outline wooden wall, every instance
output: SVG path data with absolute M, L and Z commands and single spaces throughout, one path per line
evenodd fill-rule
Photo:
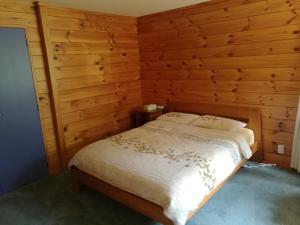
M 298 96 L 300 92 L 300 0 L 218 0 L 206 3 L 155 14 L 138 18 L 138 27 L 140 50 L 143 98 L 144 103 L 164 103 L 169 100 L 177 100 L 189 102 L 212 102 L 226 104 L 235 104 L 259 107 L 263 115 L 263 145 L 264 159 L 269 162 L 273 162 L 285 167 L 289 167 L 293 134 Z M 277 155 L 276 148 L 278 143 L 284 143 L 286 150 L 284 155 Z
M 62 142 L 64 146 L 62 154 L 68 159 L 81 147 L 100 138 L 129 129 L 131 125 L 131 113 L 136 107 L 141 105 L 141 88 L 139 68 L 139 56 L 136 18 L 130 17 L 100 14 L 84 11 L 46 6 L 46 19 L 44 28 L 49 34 L 50 53 L 52 57 L 53 66 L 51 75 L 54 79 L 55 85 L 57 111 L 61 120 L 58 128 L 63 134 Z M 61 171 L 57 137 L 53 113 L 53 105 L 51 105 L 52 93 L 45 63 L 47 62 L 43 48 L 44 44 L 42 40 L 40 23 L 36 8 L 30 3 L 22 3 L 14 1 L 0 0 L 0 26 L 11 27 L 21 27 L 26 29 L 40 113 L 50 174 Z
M 99 14 L 70 9 L 57 8 L 48 6 L 47 9 L 47 24 L 52 50 L 54 69 L 54 75 L 58 84 L 59 112 L 61 115 L 65 149 L 68 158 L 72 157 L 77 150 L 89 143 L 111 134 L 120 132 L 131 128 L 131 118 L 134 108 L 141 105 L 141 87 L 139 67 L 139 57 L 137 31 L 137 23 L 136 18 L 130 17 Z
M 145 103 L 153 102 L 164 103 L 169 100 L 180 100 L 190 102 L 210 102 L 256 106 L 261 108 L 263 115 L 263 136 L 264 158 L 285 167 L 289 166 L 298 95 L 300 91 L 300 0 L 216 0 L 210 2 L 138 18 L 139 41 L 137 37 L 137 27 L 135 18 L 94 13 L 85 11 L 52 7 L 47 7 L 46 28 L 48 32 L 54 71 L 52 75 L 56 84 L 58 112 L 61 119 L 59 128 L 63 134 L 64 155 L 69 158 L 81 147 L 95 140 L 130 128 L 130 115 L 134 108 L 141 104 L 140 64 L 142 77 L 142 96 Z M 55 173 L 61 170 L 54 123 L 51 89 L 45 68 L 45 53 L 40 33 L 37 14 L 31 3 L 23 3 L 16 1 L 0 0 L 0 26 L 9 27 L 20 27 L 26 30 L 43 131 L 46 152 L 50 173 Z M 286 155 L 279 155 L 274 151 L 278 142 L 286 145 Z

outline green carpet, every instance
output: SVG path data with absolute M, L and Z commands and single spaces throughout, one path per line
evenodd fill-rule
M 85 189 L 79 194 L 71 192 L 70 180 L 69 173 L 60 175 L 46 178 L 0 198 L 0 224 L 3 225 L 158 225 L 159 223 L 153 221 L 91 190 Z M 300 175 L 293 172 L 269 167 L 265 168 L 242 169 L 211 199 L 187 225 L 300 225 Z

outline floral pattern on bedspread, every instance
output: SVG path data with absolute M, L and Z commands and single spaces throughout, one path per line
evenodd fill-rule
M 199 173 L 202 178 L 205 185 L 211 191 L 215 186 L 216 178 L 214 175 L 215 171 L 210 165 L 211 160 L 210 160 L 203 156 L 199 153 L 196 153 L 192 151 L 184 152 L 178 152 L 171 148 L 165 148 L 162 146 L 158 147 L 144 142 L 140 139 L 135 137 L 127 138 L 121 135 L 116 135 L 118 136 L 111 137 L 110 140 L 115 143 L 121 146 L 125 149 L 131 148 L 133 147 L 136 152 L 147 154 L 151 154 L 160 155 L 164 158 L 169 160 L 168 163 L 176 163 L 184 161 L 185 167 L 189 167 L 193 164 L 199 167 Z
M 168 159 L 168 163 L 175 163 L 184 162 L 186 168 L 192 165 L 196 166 L 199 168 L 198 172 L 203 180 L 204 184 L 210 191 L 215 188 L 216 184 L 215 170 L 211 164 L 212 160 L 205 156 L 203 154 L 201 151 L 197 152 L 193 151 L 179 151 L 173 148 L 168 147 L 164 146 L 157 146 L 153 143 L 147 143 L 143 138 L 137 137 L 128 137 L 121 134 L 109 138 L 113 143 L 123 147 L 123 149 L 134 149 L 135 152 L 146 154 L 150 154 L 159 155 L 166 159 Z M 146 125 L 140 128 L 148 131 L 153 132 L 160 133 L 164 135 L 175 136 L 180 139 L 184 140 L 191 141 L 198 143 L 200 142 L 212 145 L 218 145 L 229 150 L 233 161 L 235 164 L 239 164 L 239 155 L 235 149 L 235 146 L 225 140 L 219 139 L 215 137 L 211 136 L 198 136 L 184 132 L 180 132 L 169 129 L 163 126 L 150 125 Z
M 208 144 L 216 145 L 221 146 L 228 149 L 230 152 L 233 160 L 235 164 L 238 164 L 240 159 L 239 155 L 235 148 L 236 148 L 233 144 L 228 142 L 228 140 L 221 139 L 211 135 L 205 134 L 200 135 L 196 136 L 196 135 L 184 132 L 180 132 L 180 131 L 167 128 L 163 126 L 151 124 L 147 124 L 143 126 L 140 128 L 151 132 L 160 133 L 163 135 L 175 135 L 179 138 L 196 142 L 200 142 Z

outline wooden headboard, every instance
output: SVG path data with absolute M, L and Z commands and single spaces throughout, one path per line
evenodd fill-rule
M 201 115 L 212 115 L 229 118 L 241 121 L 247 123 L 247 127 L 253 130 L 255 135 L 255 141 L 257 144 L 258 149 L 257 153 L 253 156 L 253 160 L 258 161 L 262 161 L 262 155 L 261 132 L 261 114 L 259 109 L 257 108 L 244 107 L 224 105 L 214 104 L 199 104 L 179 102 L 170 102 L 167 107 L 167 112 L 178 112 L 191 113 Z

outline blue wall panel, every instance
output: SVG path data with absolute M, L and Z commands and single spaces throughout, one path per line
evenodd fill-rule
M 45 155 L 39 116 L 37 105 L 35 92 L 25 34 L 24 29 L 4 28 L 0 28 L 0 192 L 7 192 L 15 189 L 23 185 L 34 181 L 42 177 L 47 176 L 47 165 Z

